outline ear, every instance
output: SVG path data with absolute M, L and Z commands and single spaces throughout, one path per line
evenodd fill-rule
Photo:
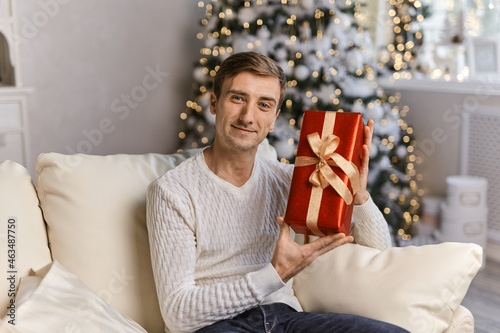
M 280 112 L 280 109 L 277 110 L 277 111 L 274 119 L 270 126 L 269 130 L 270 132 L 274 131 L 275 122 Z
M 215 94 L 213 93 L 211 93 L 210 98 L 210 113 L 213 115 L 217 114 L 216 113 L 216 109 L 217 99 Z

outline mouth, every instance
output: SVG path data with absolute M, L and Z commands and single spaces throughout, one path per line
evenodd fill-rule
M 241 132 L 246 133 L 255 133 L 256 131 L 249 129 L 248 129 L 244 127 L 240 127 L 235 125 L 231 125 L 233 128 Z

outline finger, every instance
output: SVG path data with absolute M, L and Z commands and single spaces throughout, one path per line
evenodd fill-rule
M 346 236 L 344 237 L 339 239 L 318 251 L 318 255 L 321 255 L 330 251 L 336 248 L 345 244 L 350 243 L 354 241 L 354 238 L 351 236 Z
M 363 147 L 362 163 L 361 166 L 367 170 L 368 170 L 369 164 L 369 160 L 371 149 L 372 140 L 373 134 L 374 123 L 372 119 L 370 119 L 364 129 L 364 137 L 365 141 Z
M 374 126 L 374 121 L 371 119 L 369 119 L 367 124 L 364 128 L 364 144 L 369 148 L 367 149 L 371 150 L 371 146 L 373 134 Z
M 313 258 L 316 258 L 340 246 L 353 241 L 354 240 L 352 236 L 346 236 L 342 235 L 341 237 L 337 236 L 331 240 L 333 241 L 325 243 L 322 247 L 318 248 L 314 253 Z
M 320 251 L 324 248 L 325 248 L 334 243 L 347 237 L 344 235 L 346 234 L 342 233 L 337 233 L 339 234 L 334 234 L 321 237 L 312 242 L 306 245 L 310 246 L 312 251 L 316 252 Z M 352 236 L 346 236 L 348 237 L 352 238 Z
M 366 170 L 368 170 L 369 166 L 370 150 L 370 148 L 365 145 L 363 145 L 363 152 L 362 163 L 362 167 Z
M 367 125 L 370 129 L 371 132 L 373 132 L 374 126 L 374 121 L 373 119 L 369 119 L 367 123 Z

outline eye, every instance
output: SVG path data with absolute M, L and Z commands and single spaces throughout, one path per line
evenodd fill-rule
M 273 104 L 269 102 L 260 102 L 259 105 L 260 109 L 264 111 L 268 111 L 272 109 L 273 108 Z
M 243 97 L 238 95 L 233 95 L 232 97 L 232 101 L 233 100 L 238 102 L 243 101 Z

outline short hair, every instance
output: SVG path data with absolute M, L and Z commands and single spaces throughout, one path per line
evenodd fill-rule
M 221 95 L 222 85 L 226 79 L 231 79 L 243 72 L 250 72 L 259 75 L 266 76 L 270 76 L 278 78 L 280 86 L 280 96 L 277 107 L 278 111 L 281 107 L 285 98 L 286 86 L 286 77 L 281 67 L 271 58 L 255 52 L 240 52 L 232 55 L 223 61 L 215 77 L 213 87 L 214 93 L 218 99 Z

